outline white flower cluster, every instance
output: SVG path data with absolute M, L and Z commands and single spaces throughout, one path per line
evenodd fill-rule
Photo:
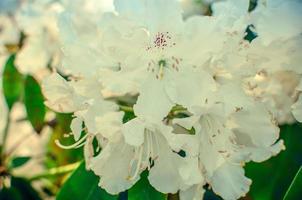
M 74 114 L 71 127 L 76 144 L 69 146 L 56 143 L 64 149 L 83 147 L 87 167 L 100 177 L 99 185 L 111 194 L 117 194 L 130 188 L 138 181 L 142 172 L 148 170 L 148 178 L 151 185 L 162 193 L 175 193 L 180 191 L 181 200 L 198 200 L 203 198 L 205 184 L 209 184 L 215 193 L 226 199 L 238 199 L 249 191 L 251 180 L 244 176 L 243 164 L 250 161 L 261 162 L 280 152 L 284 148 L 283 141 L 279 139 L 279 131 L 278 124 L 302 121 L 302 82 L 301 51 L 302 45 L 301 0 L 258 0 L 257 7 L 253 9 L 249 0 L 231 0 L 214 2 L 211 6 L 211 12 L 203 12 L 208 15 L 196 15 L 186 10 L 187 1 L 168 0 L 81 0 L 56 2 L 44 0 L 33 5 L 21 7 L 20 25 L 27 36 L 25 45 L 17 55 L 17 66 L 31 67 L 35 69 L 47 66 L 50 61 L 57 61 L 54 65 L 59 73 L 55 72 L 43 81 L 43 91 L 46 98 L 46 105 L 55 111 Z M 62 53 L 58 50 L 61 45 Z

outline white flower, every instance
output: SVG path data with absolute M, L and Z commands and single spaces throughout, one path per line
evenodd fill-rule
M 301 18 L 301 11 L 302 5 L 301 1 L 296 0 L 288 1 L 282 1 L 266 0 L 262 2 L 259 2 L 258 6 L 253 14 L 253 18 L 252 23 L 256 28 L 258 33 L 261 37 L 264 44 L 266 45 L 275 40 L 285 40 L 298 35 L 302 33 L 302 25 L 300 20 Z
M 250 1 L 229 1 L 213 4 L 214 16 L 193 16 L 184 20 L 180 2 L 175 0 L 114 0 L 114 11 L 98 8 L 70 6 L 59 18 L 60 37 L 64 56 L 61 70 L 68 75 L 68 82 L 55 73 L 44 82 L 43 90 L 47 99 L 46 104 L 56 111 L 75 113 L 70 127 L 76 143 L 70 146 L 64 146 L 57 142 L 62 148 L 75 148 L 83 146 L 86 166 L 100 176 L 100 186 L 113 195 L 132 187 L 138 180 L 145 169 L 149 171 L 148 180 L 154 188 L 163 193 L 175 193 L 179 191 L 182 199 L 201 199 L 204 192 L 203 186 L 208 183 L 223 199 L 238 199 L 248 192 L 251 180 L 244 176 L 243 164 L 250 161 L 261 162 L 275 155 L 284 149 L 283 140 L 279 141 L 279 130 L 275 118 L 280 112 L 267 103 L 268 91 L 272 90 L 270 81 L 285 82 L 275 74 L 286 71 L 297 79 L 288 87 L 290 92 L 285 91 L 285 84 L 281 83 L 280 90 L 274 89 L 277 95 L 294 99 L 291 95 L 300 80 L 299 61 L 299 45 L 300 39 L 294 29 L 289 37 L 282 37 L 265 44 L 266 38 L 261 39 L 262 30 L 257 28 L 258 22 L 249 19 L 248 7 Z M 269 72 L 269 79 L 260 90 L 267 94 L 256 95 L 250 84 L 266 68 Z M 120 110 L 119 103 L 133 107 L 135 118 L 123 124 L 123 114 Z M 244 41 L 246 29 L 253 21 L 258 35 L 256 39 L 250 42 Z M 96 155 L 92 143 L 94 139 L 103 150 Z M 283 41 L 285 47 L 273 52 L 269 50 L 281 47 Z M 280 110 L 290 112 L 290 104 L 285 104 L 287 109 Z M 113 173 L 112 166 L 118 166 Z
M 213 11 L 213 16 L 218 17 L 220 20 L 221 25 L 226 31 L 230 32 L 230 33 L 234 31 L 237 32 L 244 32 L 248 24 L 249 20 L 248 11 L 250 3 L 250 1 L 248 0 L 227 0 L 225 1 L 218 1 L 213 3 L 211 7 Z
M 53 74 L 43 81 L 42 86 L 43 93 L 46 99 L 46 100 L 45 104 L 49 107 L 55 111 L 65 113 L 69 113 L 74 112 L 81 109 L 83 102 L 85 98 L 76 93 L 75 89 L 74 89 L 70 83 L 69 83 L 62 77 L 58 74 L 57 73 L 53 73 Z
M 60 70 L 67 74 L 72 74 L 77 77 L 86 76 L 92 76 L 97 73 L 104 60 L 98 49 L 101 47 L 100 38 L 102 38 L 102 33 L 97 24 L 104 12 L 113 10 L 113 6 L 112 1 L 105 1 L 85 0 L 77 0 L 77 4 L 73 1 L 67 1 L 64 12 L 60 14 L 58 19 L 59 35 L 60 44 L 62 47 L 62 51 L 64 56 L 62 60 L 62 66 L 58 66 Z
M 19 41 L 19 34 L 18 29 L 15 24 L 13 19 L 11 17 L 4 15 L 0 15 L 0 46 L 1 52 L 5 45 L 14 45 L 18 43 Z
M 206 109 L 201 109 L 204 111 L 198 115 L 194 115 L 188 118 L 179 119 L 175 119 L 174 123 L 178 124 L 189 130 L 194 126 L 195 134 L 195 139 L 199 141 L 199 160 L 202 172 L 206 182 L 212 186 L 214 191 L 225 199 L 237 199 L 247 193 L 251 184 L 250 180 L 244 177 L 244 172 L 242 168 L 242 164 L 251 160 L 259 162 L 263 161 L 276 154 L 284 148 L 282 141 L 275 144 L 279 136 L 279 131 L 270 114 L 263 106 L 249 98 L 238 85 L 238 84 L 228 84 L 221 86 L 216 97 L 217 102 Z M 197 195 L 195 190 L 191 187 L 190 195 Z M 253 131 L 255 126 L 257 126 L 257 132 Z
M 198 170 L 196 159 L 192 158 L 183 158 L 175 152 L 182 150 L 178 143 L 172 142 L 177 140 L 178 135 L 175 135 L 172 128 L 163 124 L 163 122 L 150 119 L 149 115 L 147 119 L 144 114 L 136 113 L 139 116 L 123 125 L 122 132 L 125 138 L 125 142 L 135 147 L 136 156 L 133 158 L 133 162 L 137 164 L 133 175 L 131 175 L 131 179 L 135 179 L 139 173 L 148 168 L 149 170 L 149 174 L 148 178 L 152 186 L 164 193 L 176 193 L 179 189 L 184 189 L 191 185 L 201 182 L 202 177 Z
M 58 2 L 40 1 L 28 1 L 23 3 L 20 10 L 16 15 L 16 20 L 20 28 L 26 36 L 23 46 L 19 52 L 16 57 L 16 65 L 21 72 L 26 73 L 34 74 L 45 68 L 50 64 L 51 67 L 57 67 L 58 61 L 60 55 L 58 43 L 58 29 L 56 23 L 56 17 L 63 9 L 62 5 Z

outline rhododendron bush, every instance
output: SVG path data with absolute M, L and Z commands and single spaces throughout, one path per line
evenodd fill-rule
M 169 0 L 1 0 L 0 5 L 0 62 L 1 66 L 0 131 L 0 199 L 48 199 L 69 200 L 126 199 L 133 200 L 150 199 L 154 200 L 177 199 L 183 200 L 222 199 L 228 200 L 245 199 L 290 199 L 297 200 L 302 198 L 302 174 L 299 170 L 302 163 L 302 92 L 302 0 L 223 0 L 219 1 Z

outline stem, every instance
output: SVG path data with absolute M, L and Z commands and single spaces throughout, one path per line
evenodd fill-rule
M 168 194 L 168 198 L 166 199 L 171 200 L 179 200 L 179 193 L 175 193 L 177 194 Z
M 178 111 L 186 111 L 188 110 L 180 105 L 177 105 L 173 107 L 171 111 L 172 113 Z
M 8 134 L 10 122 L 10 118 L 9 111 L 6 118 L 6 123 L 5 128 L 3 134 L 3 141 L 0 154 L 3 155 L 3 154 L 5 151 L 6 142 Z
M 134 112 L 133 108 L 129 106 L 127 106 L 119 105 L 120 109 L 121 110 L 127 112 Z
M 81 162 L 77 162 L 72 164 L 71 164 L 50 169 L 40 174 L 38 174 L 30 178 L 29 177 L 29 181 L 34 181 L 43 178 L 47 178 L 53 176 L 61 175 L 72 172 L 73 171 L 79 166 Z
M 30 133 L 23 136 L 23 137 L 16 142 L 13 146 L 8 149 L 6 153 L 5 153 L 7 157 L 8 157 L 14 153 L 21 145 L 29 139 L 31 138 L 32 134 L 33 133 Z

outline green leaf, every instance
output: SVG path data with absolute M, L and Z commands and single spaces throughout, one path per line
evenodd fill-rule
M 293 200 L 300 199 L 302 194 L 302 166 L 301 166 L 293 180 L 291 184 L 284 197 L 284 200 Z
M 12 177 L 11 183 L 12 187 L 16 188 L 16 190 L 18 190 L 22 197 L 22 200 L 41 200 L 40 196 L 39 195 L 36 190 L 32 187 L 28 181 L 22 178 L 16 177 Z
M 119 196 L 114 196 L 110 195 L 105 191 L 98 186 L 99 179 L 93 172 L 85 170 L 85 165 L 83 162 L 75 171 L 65 183 L 62 187 L 58 194 L 56 199 L 59 200 L 117 200 Z
M 42 93 L 41 88 L 37 81 L 31 76 L 28 75 L 25 80 L 25 86 L 24 101 L 27 113 L 28 120 L 30 121 L 34 129 L 39 133 L 42 129 L 44 125 L 44 120 L 46 112 L 46 109 L 44 105 L 44 99 Z
M 159 192 L 152 187 L 149 182 L 147 176 L 149 174 L 145 171 L 146 172 L 142 173 L 141 178 L 132 188 L 128 190 L 128 200 L 166 200 L 167 198 L 167 196 L 166 195 Z
M 14 65 L 15 55 L 12 55 L 8 60 L 5 66 L 3 73 L 3 91 L 7 104 L 10 110 L 12 108 L 13 104 L 17 102 L 20 98 L 22 94 L 23 88 L 23 78 L 22 76 L 15 67 Z
M 123 119 L 123 123 L 125 123 L 135 118 L 135 114 L 132 112 L 125 112 Z
M 22 166 L 28 162 L 31 158 L 32 157 L 23 156 L 25 157 L 16 157 L 12 159 L 10 164 L 9 168 L 17 168 Z

